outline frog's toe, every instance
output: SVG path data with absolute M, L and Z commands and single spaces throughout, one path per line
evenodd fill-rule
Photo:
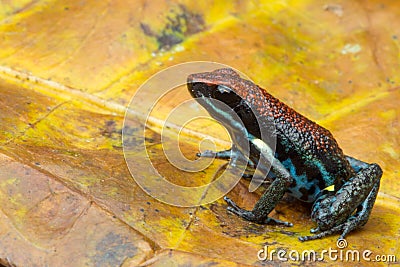
M 312 236 L 301 236 L 297 238 L 300 239 L 298 240 L 302 242 L 310 240 L 309 238 Z
M 345 224 L 340 224 L 340 225 L 333 227 L 333 228 L 322 231 L 318 227 L 310 230 L 311 233 L 314 233 L 319 232 L 319 233 L 314 235 L 308 236 L 303 236 L 299 237 L 299 240 L 303 242 L 306 241 L 318 239 L 322 238 L 326 236 L 331 235 L 342 231 L 346 228 L 344 228 Z
M 298 237 L 299 241 L 303 242 L 317 239 L 322 238 L 318 235 L 313 235 L 309 236 L 302 236 Z
M 207 150 L 203 152 L 199 152 L 195 154 L 197 155 L 195 156 L 200 157 L 212 158 L 216 157 L 216 152 L 211 150 Z
M 227 210 L 249 221 L 255 221 L 255 217 L 253 213 L 250 211 L 240 208 L 234 201 L 229 198 L 225 196 L 224 199 L 227 203 L 229 205 L 227 208 Z
M 228 205 L 227 209 L 230 211 L 239 215 L 238 213 L 244 213 L 246 210 L 243 209 L 238 206 L 234 201 L 229 198 L 225 196 L 224 199 L 225 201 Z
M 319 227 L 314 228 L 310 229 L 310 233 L 316 233 L 320 231 Z
M 298 237 L 299 241 L 303 242 L 312 240 L 319 239 L 327 235 L 327 233 L 326 232 L 322 232 L 322 233 L 314 235 L 304 236 L 302 236 Z
M 226 203 L 231 206 L 237 206 L 237 204 L 232 200 L 228 197 L 227 196 L 223 196 L 225 197 L 223 198 Z
M 237 207 L 229 206 L 228 205 L 227 210 L 235 214 L 240 217 L 244 218 L 246 220 L 254 222 L 255 221 L 254 217 L 254 214 L 250 211 L 245 210 L 236 206 Z
M 264 222 L 266 224 L 272 224 L 281 225 L 289 227 L 292 227 L 293 225 L 292 223 L 284 221 L 279 220 L 274 218 L 268 217 L 267 218 Z

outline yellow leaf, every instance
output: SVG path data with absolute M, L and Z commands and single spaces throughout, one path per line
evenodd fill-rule
M 362 229 L 348 234 L 348 249 L 360 251 L 371 250 L 373 255 L 395 255 L 398 262 L 400 255 L 399 239 L 400 217 L 399 149 L 400 53 L 400 11 L 397 2 L 388 0 L 363 2 L 347 1 L 328 2 L 311 0 L 241 1 L 116 1 L 1 1 L 0 6 L 0 145 L 0 255 L 2 263 L 14 266 L 81 266 L 194 265 L 199 264 L 224 266 L 263 265 L 256 255 L 267 245 L 270 250 L 295 251 L 337 249 L 335 235 L 307 243 L 300 243 L 296 238 L 315 226 L 310 217 L 310 207 L 288 197 L 280 202 L 270 216 L 295 223 L 292 228 L 249 223 L 227 212 L 225 203 L 220 199 L 209 204 L 193 207 L 175 207 L 157 200 L 146 193 L 164 188 L 142 188 L 134 180 L 135 175 L 147 178 L 149 166 L 142 164 L 148 158 L 158 173 L 168 181 L 186 187 L 206 185 L 224 167 L 225 161 L 215 161 L 202 171 L 192 172 L 174 167 L 165 154 L 165 142 L 173 140 L 180 129 L 169 127 L 164 140 L 161 129 L 169 113 L 190 96 L 182 83 L 175 93 L 165 95 L 150 115 L 146 130 L 142 131 L 151 97 L 158 91 L 145 91 L 138 107 L 132 109 L 133 119 L 128 128 L 123 125 L 126 108 L 140 86 L 154 74 L 170 66 L 190 61 L 215 61 L 236 68 L 273 95 L 332 132 L 345 153 L 365 161 L 378 163 L 384 171 L 379 194 L 368 223 Z M 195 153 L 202 147 L 200 138 L 211 136 L 219 149 L 229 148 L 229 138 L 223 128 L 208 120 L 188 124 L 179 136 L 179 151 L 190 161 L 196 160 Z M 251 210 L 263 191 L 248 193 L 248 182 L 242 181 L 228 194 L 241 206 Z M 190 106 L 179 113 L 196 116 L 200 111 Z M 136 167 L 128 169 L 124 156 L 137 160 Z M 146 141 L 146 158 L 136 150 Z M 289 261 L 293 264 L 315 265 L 312 261 Z M 265 264 L 281 264 L 281 260 L 275 257 Z M 336 265 L 338 261 L 325 258 L 325 265 Z M 129 155 L 124 154 L 123 145 L 132 148 Z M 122 143 L 122 129 L 127 133 L 126 143 Z M 173 198 L 185 200 L 184 196 L 177 193 Z

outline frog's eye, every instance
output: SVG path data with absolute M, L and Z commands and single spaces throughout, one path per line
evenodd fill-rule
M 231 93 L 232 91 L 232 89 L 224 85 L 218 85 L 218 86 L 217 88 L 220 93 Z

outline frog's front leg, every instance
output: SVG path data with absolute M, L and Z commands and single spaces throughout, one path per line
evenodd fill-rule
M 245 158 L 243 154 L 238 150 L 233 147 L 230 149 L 219 151 L 206 150 L 203 152 L 197 153 L 196 156 L 199 157 L 214 158 L 218 159 L 229 160 L 235 158 L 239 158 L 243 159 Z
M 382 171 L 378 164 L 368 164 L 349 157 L 347 159 L 356 171 L 359 167 L 359 172 L 342 186 L 333 196 L 323 196 L 314 203 L 312 214 L 313 220 L 317 222 L 318 226 L 313 232 L 323 231 L 315 235 L 309 236 L 299 237 L 299 241 L 306 241 L 320 238 L 334 233 L 341 232 L 340 239 L 343 239 L 350 232 L 364 225 L 368 221 L 370 214 L 378 193 Z M 354 215 L 351 214 L 357 209 Z
M 249 159 L 244 156 L 236 147 L 237 146 L 232 146 L 232 148 L 227 150 L 219 151 L 206 150 L 206 151 L 198 153 L 195 155 L 198 157 L 214 158 L 218 159 L 227 160 L 231 160 L 230 164 L 235 165 L 237 161 L 242 162 L 247 162 L 247 167 L 252 168 L 253 170 L 255 165 L 252 160 Z M 242 177 L 245 178 L 252 178 L 254 174 L 250 173 L 243 173 Z
M 292 226 L 293 224 L 268 217 L 268 215 L 275 207 L 277 203 L 281 200 L 287 189 L 293 181 L 293 179 L 285 168 L 273 155 L 274 155 L 270 147 L 266 143 L 261 140 L 251 136 L 249 140 L 260 152 L 264 158 L 271 166 L 272 172 L 276 175 L 275 179 L 264 193 L 251 211 L 240 208 L 236 203 L 227 197 L 223 198 L 229 204 L 228 210 L 245 219 L 256 223 L 265 224 L 271 223 L 282 224 L 286 226 Z
M 243 162 L 248 161 L 248 163 L 249 167 L 254 168 L 254 164 L 251 160 L 247 158 L 234 146 L 232 146 L 232 148 L 227 150 L 219 151 L 206 150 L 206 151 L 198 153 L 195 155 L 198 157 L 214 158 L 218 159 L 229 160 L 233 159 L 234 161 L 238 160 L 245 161 Z

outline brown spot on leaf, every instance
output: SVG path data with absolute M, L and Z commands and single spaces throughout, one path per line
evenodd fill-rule
M 191 11 L 184 5 L 180 5 L 177 13 L 173 13 L 167 17 L 167 22 L 164 27 L 164 28 L 157 32 L 151 29 L 149 25 L 142 23 L 140 24 L 141 28 L 145 35 L 156 38 L 159 45 L 159 49 L 168 50 L 173 46 L 180 43 L 187 37 L 194 34 L 202 31 L 205 27 L 205 23 L 202 15 Z

